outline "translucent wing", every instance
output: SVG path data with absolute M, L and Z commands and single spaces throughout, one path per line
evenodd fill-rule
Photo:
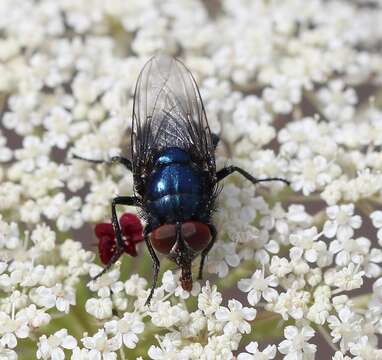
M 152 58 L 146 63 L 139 76 L 136 86 L 134 97 L 132 134 L 132 157 L 135 182 L 143 181 L 150 171 L 156 154 L 166 148 L 173 147 L 178 147 L 189 151 L 197 163 L 213 177 L 215 176 L 215 162 L 213 141 L 206 117 L 204 108 L 197 85 L 191 73 L 179 60 L 161 55 Z

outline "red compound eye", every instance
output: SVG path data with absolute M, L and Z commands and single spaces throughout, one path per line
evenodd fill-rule
M 176 241 L 176 228 L 174 224 L 165 224 L 155 229 L 151 234 L 151 242 L 154 248 L 161 253 L 168 255 L 170 252 Z
M 190 222 L 183 223 L 181 228 L 183 240 L 190 246 L 190 248 L 197 252 L 202 251 L 208 244 L 211 239 L 211 235 L 209 227 L 205 224 L 198 222 L 194 222 L 192 221 Z

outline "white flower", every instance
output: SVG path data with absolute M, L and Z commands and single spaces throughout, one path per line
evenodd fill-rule
M 371 345 L 367 336 L 362 336 L 357 343 L 351 343 L 349 344 L 350 352 L 354 356 L 354 360 L 381 360 L 382 358 L 382 349 L 376 349 L 372 344 Z
M 314 303 L 309 309 L 307 316 L 308 319 L 318 324 L 323 325 L 326 321 L 329 315 L 330 310 L 332 309 L 331 301 L 331 292 L 329 286 L 321 285 L 323 286 L 318 286 L 314 292 Z
M 311 296 L 309 292 L 305 291 L 300 291 L 293 289 L 289 289 L 285 292 L 280 293 L 276 300 L 275 304 L 268 304 L 267 309 L 271 310 L 278 313 L 282 316 L 284 320 L 287 320 L 289 316 L 297 320 L 303 319 L 305 313 L 306 313 Z
M 236 252 L 236 243 L 226 243 L 222 241 L 217 241 L 214 246 L 209 255 L 208 261 L 206 261 L 206 267 L 210 273 L 217 273 L 219 277 L 223 277 L 227 275 L 229 270 L 229 266 L 233 267 L 237 267 L 240 263 L 240 259 Z
M 176 288 L 178 287 L 177 277 L 175 277 L 172 271 L 168 270 L 163 274 L 162 279 L 162 285 L 165 291 L 169 293 L 174 293 Z
M 242 232 L 235 230 L 235 237 L 238 238 L 238 242 L 244 245 L 239 253 L 240 258 L 244 260 L 253 260 L 263 265 L 266 265 L 270 262 L 271 254 L 275 254 L 279 252 L 280 248 L 279 244 L 274 240 L 269 240 L 269 233 L 264 229 L 260 231 L 253 227 L 247 226 L 249 227 L 244 227 Z
M 187 338 L 192 338 L 196 337 L 202 333 L 206 328 L 207 320 L 205 314 L 200 310 L 196 310 L 190 314 L 190 318 L 189 319 L 180 329 L 180 330 L 182 337 Z
M 18 314 L 22 317 L 26 317 L 28 321 L 28 325 L 33 329 L 34 328 L 38 328 L 46 325 L 50 322 L 51 318 L 51 316 L 43 310 L 41 309 L 37 309 L 36 304 L 32 304 L 20 310 Z
M 237 350 L 239 342 L 241 338 L 241 334 L 236 334 L 228 335 L 224 334 L 219 336 L 210 336 L 208 339 L 208 343 L 204 349 L 204 354 L 207 359 L 227 359 L 229 360 L 234 359 L 232 351 Z
M 275 345 L 268 345 L 264 350 L 260 351 L 259 351 L 257 342 L 251 342 L 246 346 L 246 350 L 250 353 L 242 353 L 238 355 L 237 359 L 240 360 L 265 360 L 274 359 L 276 355 L 277 350 Z
M 55 299 L 55 306 L 57 310 L 62 312 L 69 313 L 70 305 L 75 305 L 76 303 L 74 290 L 71 287 L 67 286 L 66 287 L 61 284 L 56 284 L 52 289 L 53 292 L 56 298 Z
M 35 267 L 32 261 L 27 261 L 23 262 L 19 261 L 14 261 L 9 265 L 8 270 L 10 273 L 10 277 L 13 284 L 18 284 L 25 287 L 33 287 L 37 285 L 42 279 L 45 273 L 45 268 L 41 265 L 36 265 Z
M 86 196 L 84 204 L 82 208 L 82 213 L 84 220 L 94 222 L 100 221 L 104 219 L 106 215 L 109 215 L 110 200 L 111 200 L 117 191 L 117 184 L 107 177 L 104 181 L 100 182 L 93 182 L 92 185 L 91 192 Z
M 202 288 L 201 292 L 198 297 L 198 308 L 203 311 L 206 316 L 208 317 L 215 313 L 219 308 L 220 305 L 222 301 L 222 296 L 217 290 L 217 289 L 216 285 L 210 286 L 209 281 L 207 281 L 205 286 L 203 287 Z
M 326 250 L 326 244 L 322 241 L 317 241 L 321 234 L 318 234 L 316 227 L 312 227 L 312 228 L 301 231 L 295 234 L 291 234 L 289 238 L 290 242 L 294 247 L 290 248 L 290 253 L 291 259 L 298 257 L 299 258 L 303 255 L 304 259 L 309 262 L 315 262 L 318 260 L 319 254 Z
M 38 167 L 42 167 L 48 164 L 48 155 L 50 151 L 50 146 L 45 142 L 35 136 L 27 136 L 23 141 L 23 149 L 19 149 L 15 151 L 15 157 L 21 161 L 17 164 L 20 166 L 26 171 L 31 171 Z
M 330 120 L 337 121 L 347 121 L 352 119 L 354 112 L 354 106 L 357 101 L 357 97 L 356 93 L 353 89 L 349 88 L 345 90 L 345 85 L 342 80 L 335 80 L 330 82 L 328 88 L 322 88 L 318 93 L 318 97 L 320 101 L 324 107 L 324 113 Z
M 374 227 L 378 229 L 377 235 L 378 239 L 378 243 L 382 246 L 382 211 L 378 210 L 371 213 L 370 216 L 371 219 Z
M 314 335 L 314 330 L 308 326 L 304 326 L 300 328 L 293 326 L 287 326 L 284 330 L 284 335 L 286 339 L 279 344 L 278 348 L 281 353 L 285 355 L 284 360 L 303 359 L 314 359 L 315 354 L 317 350 L 317 346 L 308 342 Z
M 179 350 L 180 340 L 178 332 L 164 337 L 161 342 L 158 338 L 158 340 L 160 343 L 160 347 L 152 345 L 148 350 L 148 354 L 151 359 L 158 360 L 163 360 L 190 359 L 190 352 L 186 350 Z
M 10 249 L 15 249 L 19 246 L 20 242 L 19 230 L 17 224 L 13 222 L 9 224 L 9 223 L 3 221 L 0 215 L 0 250 L 1 248 Z
M 120 348 L 122 344 L 121 337 L 115 336 L 111 338 L 108 338 L 104 330 L 100 329 L 93 337 L 84 337 L 82 340 L 83 345 L 89 350 L 89 357 L 106 360 L 116 360 L 118 355 L 114 352 Z
M 340 351 L 336 351 L 333 357 L 332 356 L 332 360 L 351 360 L 351 358 L 345 355 L 341 352 Z
M 362 221 L 360 215 L 354 215 L 354 204 L 347 204 L 349 205 L 332 206 L 327 208 L 326 210 L 329 220 L 325 221 L 323 232 L 326 237 L 331 238 L 337 235 L 339 240 L 347 239 L 353 236 L 354 230 L 360 228 Z
M 380 275 L 382 271 L 381 265 L 382 261 L 382 249 L 373 248 L 364 255 L 363 258 L 361 255 L 360 259 L 362 262 L 362 268 L 363 266 L 365 272 L 365 276 L 369 278 L 378 278 Z M 362 250 L 366 250 L 364 247 Z
M 0 302 L 1 306 L 0 307 L 1 310 L 11 315 L 12 311 L 20 310 L 24 310 L 28 303 L 28 295 L 24 294 L 18 290 L 14 290 L 12 293 L 8 293 L 9 297 L 3 297 Z M 6 263 L 0 263 L 0 273 L 7 268 L 3 266 Z M 11 291 L 10 287 L 5 289 L 3 289 L 3 291 L 7 292 Z M 9 278 L 5 281 L 5 282 L 9 282 Z
M 85 308 L 87 312 L 96 318 L 101 320 L 104 319 L 110 318 L 112 315 L 112 300 L 109 298 L 91 298 L 86 301 Z
M 37 305 L 41 307 L 50 308 L 54 307 L 56 304 L 56 297 L 52 289 L 44 286 L 40 286 L 31 290 L 30 296 L 31 300 Z
M 286 76 L 275 76 L 272 80 L 272 87 L 264 90 L 263 96 L 265 101 L 271 104 L 273 110 L 277 113 L 285 114 L 289 113 L 293 109 L 293 105 L 299 103 L 301 96 L 301 87 L 297 80 L 287 78 Z
M 50 251 L 54 249 L 55 247 L 55 243 L 56 235 L 54 231 L 48 226 L 45 224 L 41 224 L 43 225 L 37 225 L 35 229 L 33 231 L 31 237 L 31 239 L 36 246 L 43 251 Z
M 41 216 L 42 210 L 42 206 L 37 202 L 32 200 L 28 200 L 23 204 L 22 205 L 20 209 L 21 220 L 26 223 L 30 223 L 35 224 L 39 222 Z
M 324 186 L 328 184 L 340 174 L 340 169 L 337 165 L 328 163 L 327 159 L 322 156 L 316 156 L 313 158 L 292 161 L 290 167 L 293 174 L 291 178 L 291 185 L 293 190 L 298 191 L 302 190 L 304 195 L 308 195 L 316 190 L 321 190 Z
M 165 291 L 170 293 L 174 293 L 174 295 L 179 297 L 183 299 L 186 299 L 190 297 L 190 295 L 197 296 L 200 291 L 200 284 L 197 282 L 193 281 L 193 286 L 191 292 L 189 292 L 183 289 L 180 282 L 180 272 L 177 272 L 176 276 L 172 271 L 168 270 L 163 275 L 162 279 L 163 287 Z
M 74 360 L 88 360 L 90 357 L 90 352 L 91 350 L 84 348 L 75 347 L 72 352 L 71 358 L 69 359 Z M 97 353 L 93 352 L 92 356 L 98 357 L 99 359 L 99 355 Z
M 144 330 L 144 325 L 139 315 L 135 313 L 124 313 L 123 317 L 118 320 L 113 320 L 104 324 L 104 327 L 107 332 L 121 337 L 124 345 L 130 349 L 135 348 L 137 343 L 139 339 L 137 335 L 142 333 Z
M 238 282 L 238 286 L 240 290 L 244 292 L 248 292 L 248 302 L 253 306 L 259 302 L 262 296 L 267 302 L 272 302 L 276 298 L 278 294 L 276 290 L 271 287 L 277 287 L 278 283 L 277 279 L 273 274 L 265 278 L 264 276 L 264 272 L 260 270 L 256 270 L 250 279 L 242 279 Z
M 18 358 L 18 356 L 16 352 L 10 349 L 4 348 L 4 347 L 0 345 L 0 360 L 17 360 Z
M 290 156 L 295 156 L 299 159 L 305 159 L 312 156 L 316 149 L 311 149 L 315 144 L 319 144 L 319 139 L 322 138 L 322 130 L 315 119 L 311 117 L 306 117 L 298 121 L 288 122 L 284 128 L 280 129 L 278 135 L 278 139 L 281 144 L 280 153 Z M 318 154 L 324 155 L 321 150 Z M 334 141 L 334 147 L 336 144 Z
M 357 317 L 355 313 L 351 311 L 348 307 L 344 307 L 338 311 L 338 317 L 333 315 L 328 317 L 328 325 L 331 330 L 331 335 L 333 338 L 333 342 L 336 343 L 340 340 L 340 346 L 342 351 L 347 351 L 350 343 L 357 339 L 361 330 L 360 324 L 361 320 Z
M 22 188 L 18 184 L 11 182 L 6 182 L 2 181 L 2 185 L 0 188 L 0 210 L 5 211 L 3 210 L 11 209 L 18 205 L 20 201 L 20 196 Z
M 297 205 L 293 204 L 288 207 L 288 212 L 285 212 L 280 203 L 277 203 L 273 208 L 269 215 L 264 216 L 261 220 L 260 224 L 270 230 L 270 229 L 274 228 L 279 236 L 279 241 L 283 244 L 288 244 L 288 237 L 291 231 L 296 227 L 306 227 L 311 224 L 312 218 L 306 211 L 304 205 Z
M 250 324 L 247 322 L 254 320 L 256 316 L 256 310 L 252 308 L 243 307 L 241 303 L 236 300 L 230 300 L 228 303 L 228 308 L 220 306 L 215 315 L 217 320 L 225 323 L 224 328 L 224 333 L 228 335 L 233 334 L 237 332 L 244 333 L 250 333 Z
M 259 98 L 253 95 L 250 95 L 245 97 L 242 101 L 239 102 L 237 108 L 234 112 L 233 116 L 237 124 L 241 124 L 246 125 L 250 121 L 256 121 L 260 123 L 267 123 L 271 122 L 271 115 L 267 111 L 265 107 L 265 103 Z
M 59 247 L 60 255 L 67 264 L 69 268 L 76 271 L 79 275 L 88 274 L 90 266 L 90 262 L 94 259 L 94 254 L 90 252 L 83 249 L 80 243 L 72 240 L 68 239 Z
M 271 273 L 275 275 L 277 277 L 281 278 L 285 276 L 293 270 L 293 268 L 292 264 L 288 262 L 289 261 L 285 258 L 281 258 L 277 256 L 273 256 L 271 261 L 270 268 Z
M 137 274 L 133 274 L 125 283 L 125 286 L 124 284 L 126 294 L 132 296 L 139 296 L 140 293 L 144 292 L 145 289 L 147 285 L 147 280 L 144 278 L 139 277 Z
M 72 197 L 68 200 L 65 199 L 65 193 L 58 193 L 52 198 L 47 199 L 47 202 L 43 210 L 45 216 L 49 219 L 55 219 L 58 227 L 60 231 L 66 231 L 72 228 L 77 229 L 82 226 L 83 222 L 81 214 L 78 210 L 80 209 L 81 205 L 81 199 L 78 197 Z
M 20 312 L 16 314 L 15 318 L 11 317 L 7 314 L 1 311 L 0 314 L 0 346 L 7 347 L 12 349 L 16 347 L 17 343 L 17 337 L 22 339 L 28 337 L 29 333 L 28 320 L 24 314 Z
M 66 175 L 64 165 L 59 165 L 53 162 L 50 162 L 42 168 L 37 169 L 32 173 L 23 173 L 22 175 L 21 182 L 24 188 L 25 188 L 24 193 L 32 198 L 37 200 L 42 205 L 45 199 L 41 198 L 50 194 L 55 190 L 62 188 L 64 185 L 64 179 Z
M 165 327 L 167 328 L 187 321 L 189 317 L 189 313 L 188 312 L 183 305 L 179 304 L 172 306 L 169 301 L 160 301 L 153 304 L 150 309 L 151 311 L 150 313 L 153 324 L 160 327 Z
M 253 190 L 252 188 L 244 183 L 241 187 L 231 184 L 226 184 L 223 188 L 221 196 L 221 202 L 223 207 L 226 208 L 227 213 L 223 214 L 219 214 L 225 219 L 229 220 L 229 224 L 234 224 L 236 228 L 243 224 L 248 224 L 254 221 L 258 211 L 264 211 L 264 207 L 268 208 L 261 197 L 254 197 Z
M 338 291 L 347 291 L 359 288 L 363 285 L 363 277 L 365 272 L 359 269 L 359 266 L 357 266 L 353 263 L 351 263 L 347 266 L 338 271 L 331 271 L 333 272 L 328 271 L 325 275 L 325 279 L 328 284 L 338 287 Z
M 38 349 L 36 353 L 37 359 L 44 359 L 64 360 L 65 358 L 64 349 L 73 349 L 78 344 L 74 337 L 69 335 L 66 329 L 63 329 L 56 332 L 52 335 L 47 338 L 46 335 L 43 335 L 39 338 Z
M 69 140 L 70 132 L 70 125 L 72 120 L 72 116 L 68 111 L 63 108 L 59 107 L 54 107 L 51 111 L 49 115 L 44 119 L 43 123 L 48 131 L 49 135 L 47 138 L 47 142 L 51 145 L 56 146 L 61 149 L 63 149 L 66 147 Z
M 118 281 L 120 277 L 120 272 L 118 268 L 115 268 L 106 272 L 95 280 L 91 280 L 88 284 L 89 289 L 92 291 L 97 291 L 98 296 L 103 297 L 108 297 L 112 293 L 117 293 L 123 289 L 123 283 L 120 281 Z M 97 265 L 93 264 L 90 266 L 89 273 L 90 277 L 92 278 L 96 277 L 99 273 L 103 271 L 103 268 Z
M 12 159 L 12 150 L 7 147 L 6 144 L 6 139 L 3 135 L 1 131 L 0 132 L 0 162 L 6 162 Z

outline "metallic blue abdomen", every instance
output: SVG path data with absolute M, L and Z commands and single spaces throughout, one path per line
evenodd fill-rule
M 180 221 L 185 221 L 195 217 L 201 209 L 201 201 L 203 193 L 203 181 L 201 172 L 193 163 L 188 153 L 178 148 L 170 148 L 163 152 L 156 161 L 153 173 L 151 175 L 146 194 L 149 201 L 150 211 L 161 221 L 171 222 Z

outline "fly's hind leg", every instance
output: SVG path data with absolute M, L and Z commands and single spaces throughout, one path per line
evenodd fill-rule
M 289 181 L 285 179 L 276 177 L 260 179 L 257 179 L 254 177 L 249 173 L 243 169 L 239 167 L 235 166 L 229 166 L 220 170 L 216 173 L 217 181 L 218 182 L 222 180 L 231 174 L 236 171 L 238 172 L 248 180 L 255 184 L 262 182 L 276 181 L 280 181 L 286 183 L 287 185 L 291 185 Z
M 209 223 L 209 228 L 212 236 L 211 240 L 205 249 L 202 251 L 200 264 L 199 269 L 198 279 L 201 280 L 202 280 L 203 275 L 203 271 L 205 260 L 209 252 L 213 246 L 215 242 L 217 234 L 217 231 L 214 225 L 210 224 Z
M 116 210 L 116 206 L 118 205 L 139 206 L 139 200 L 137 197 L 129 196 L 124 196 L 120 197 L 117 197 L 113 199 L 111 207 L 112 209 L 112 222 L 116 238 L 116 242 L 117 246 L 116 251 L 113 255 L 109 262 L 100 273 L 96 275 L 93 279 L 94 280 L 103 275 L 120 257 L 124 251 L 124 244 L 117 215 Z

